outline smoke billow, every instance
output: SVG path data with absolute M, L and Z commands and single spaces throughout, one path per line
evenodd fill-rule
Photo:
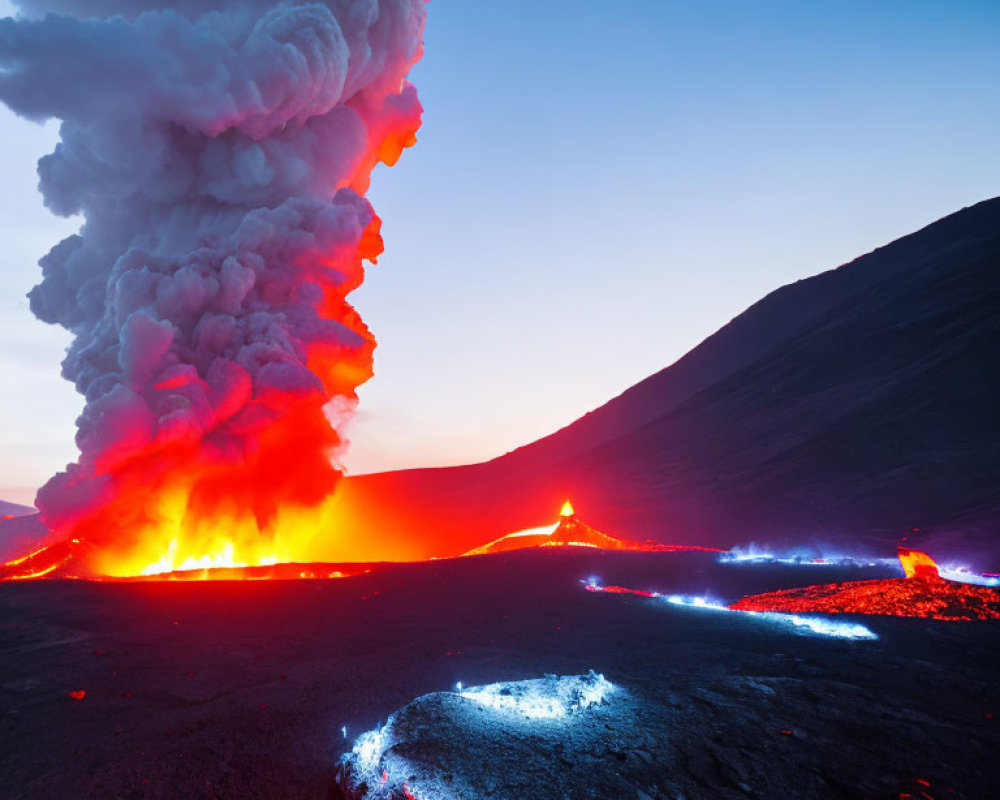
M 104 0 L 19 0 L 21 18 L 0 20 L 0 100 L 29 120 L 61 119 L 60 142 L 37 166 L 45 205 L 58 215 L 82 215 L 82 228 L 41 258 L 42 280 L 29 295 L 36 316 L 73 332 L 62 372 L 86 398 L 78 424 L 79 460 L 42 487 L 37 500 L 44 521 L 61 541 L 75 541 L 75 571 L 118 574 L 194 563 L 208 555 L 237 564 L 282 557 L 274 542 L 279 518 L 291 509 L 313 507 L 330 494 L 340 473 L 330 460 L 341 442 L 329 411 L 352 405 L 356 387 L 370 376 L 374 339 L 344 297 L 363 280 L 363 263 L 381 252 L 378 219 L 363 195 L 376 162 L 392 164 L 415 137 L 422 110 L 406 75 L 421 53 L 425 0 L 331 0 L 325 3 L 201 0 Z

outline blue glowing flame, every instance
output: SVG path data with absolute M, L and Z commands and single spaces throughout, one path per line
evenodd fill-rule
M 583 582 L 588 590 L 597 592 L 630 593 L 664 601 L 672 605 L 717 612 L 736 614 L 767 621 L 803 632 L 832 637 L 856 640 L 874 640 L 879 638 L 869 627 L 856 623 L 836 621 L 821 617 L 778 612 L 732 609 L 720 602 L 705 597 L 678 595 L 664 595 L 660 593 L 601 586 L 597 579 L 593 577 Z

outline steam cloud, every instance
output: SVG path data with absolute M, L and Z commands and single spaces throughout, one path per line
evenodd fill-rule
M 316 504 L 331 492 L 339 474 L 329 458 L 341 442 L 323 407 L 352 404 L 356 386 L 370 376 L 374 340 L 344 297 L 363 280 L 362 261 L 380 253 L 379 221 L 363 195 L 376 162 L 394 163 L 419 126 L 421 108 L 406 75 L 421 53 L 426 0 L 331 0 L 327 3 L 195 0 L 19 0 L 21 18 L 0 20 L 0 100 L 29 120 L 61 119 L 58 147 L 39 161 L 40 190 L 54 214 L 84 216 L 79 233 L 60 242 L 41 260 L 43 279 L 30 294 L 31 309 L 41 320 L 61 325 L 74 334 L 62 371 L 86 398 L 78 429 L 79 460 L 42 487 L 37 500 L 44 521 L 59 537 L 83 541 L 94 554 L 81 571 L 124 570 L 125 556 L 160 552 L 142 538 L 171 538 L 170 567 L 213 546 L 202 520 L 252 518 L 254 533 L 263 537 L 282 506 Z

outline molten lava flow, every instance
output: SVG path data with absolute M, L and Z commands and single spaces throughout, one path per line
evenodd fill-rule
M 906 578 L 924 578 L 935 579 L 940 577 L 938 566 L 934 560 L 924 552 L 901 547 L 896 550 Z
M 940 577 L 938 566 L 927 553 L 900 547 L 897 552 L 905 577 L 892 579 L 847 582 L 812 586 L 748 596 L 729 606 L 734 610 L 789 613 L 803 612 L 871 614 L 951 620 L 1000 619 L 1000 592 L 968 581 L 968 577 L 983 577 L 965 573 L 962 583 Z
M 570 501 L 567 499 L 563 504 L 560 511 L 560 517 L 570 517 L 574 516 L 574 509 Z
M 224 567 L 209 567 L 201 569 L 188 569 L 144 575 L 120 577 L 101 577 L 102 581 L 128 582 L 161 581 L 221 581 L 244 580 L 256 581 L 265 580 L 301 580 L 346 578 L 369 573 L 370 569 L 358 564 L 347 564 L 335 565 L 328 563 L 290 563 L 285 562 L 269 565 Z
M 422 110 L 406 75 L 421 55 L 426 8 L 423 0 L 401 0 L 358 14 L 339 3 L 276 4 L 250 20 L 242 3 L 231 20 L 186 9 L 173 15 L 87 19 L 7 20 L 0 53 L 6 67 L 0 98 L 31 119 L 60 118 L 65 142 L 43 160 L 41 189 L 58 213 L 83 215 L 87 224 L 44 258 L 43 282 L 31 293 L 32 309 L 44 321 L 63 325 L 75 335 L 62 369 L 87 399 L 78 426 L 79 459 L 40 490 L 37 505 L 51 534 L 47 548 L 0 565 L 0 579 L 52 576 L 148 576 L 221 569 L 235 571 L 285 562 L 350 561 L 359 556 L 345 531 L 330 530 L 332 496 L 341 474 L 334 460 L 346 444 L 337 428 L 356 405 L 356 388 L 371 376 L 375 339 L 347 300 L 383 249 L 379 219 L 363 196 L 376 163 L 393 164 L 414 141 Z M 120 58 L 112 71 L 94 56 L 92 41 L 108 42 Z M 135 93 L 132 73 L 157 90 Z
M 981 586 L 951 582 L 943 579 L 915 577 L 851 582 L 813 586 L 749 596 L 733 604 L 731 608 L 738 610 L 792 612 L 870 614 L 929 618 L 943 620 L 973 620 L 1000 619 L 1000 593 L 993 589 Z

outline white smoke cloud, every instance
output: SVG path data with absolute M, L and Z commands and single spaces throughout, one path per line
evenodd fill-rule
M 153 10 L 171 9 L 190 17 L 197 18 L 213 10 L 231 12 L 236 8 L 264 10 L 274 7 L 277 3 L 272 0 L 12 0 L 25 16 L 37 18 L 52 13 L 88 18 L 106 18 L 116 14 L 133 20 L 142 13 Z M 351 0 L 346 2 L 326 3 L 335 10 L 351 5 Z M 373 1 L 361 5 L 375 6 Z M 309 0 L 298 0 L 300 5 Z
M 261 418 L 282 413 L 277 397 L 314 397 L 320 405 L 336 395 L 307 364 L 309 348 L 322 347 L 350 358 L 370 352 L 370 343 L 350 320 L 331 319 L 319 311 L 324 287 L 360 282 L 357 243 L 375 215 L 362 195 L 376 159 L 392 162 L 419 123 L 420 106 L 404 75 L 420 53 L 425 0 L 367 0 L 306 3 L 101 0 L 18 0 L 21 18 L 0 20 L 0 100 L 29 120 L 61 119 L 59 146 L 39 162 L 40 190 L 54 214 L 84 216 L 79 233 L 60 242 L 41 260 L 43 280 L 29 295 L 34 314 L 75 334 L 62 369 L 87 400 L 78 424 L 79 463 L 51 481 L 38 496 L 45 521 L 59 527 L 107 499 L 110 479 L 135 453 L 193 441 L 227 452 L 240 447 L 239 436 Z

